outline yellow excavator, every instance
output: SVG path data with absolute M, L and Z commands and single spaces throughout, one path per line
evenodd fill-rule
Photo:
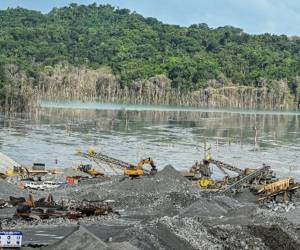
M 137 166 L 132 165 L 124 169 L 124 175 L 127 176 L 132 177 L 136 177 L 140 176 L 144 174 L 143 166 L 146 164 L 148 164 L 152 167 L 151 168 L 150 174 L 155 174 L 157 171 L 157 169 L 152 158 L 148 157 L 150 158 L 143 159 L 138 162 Z

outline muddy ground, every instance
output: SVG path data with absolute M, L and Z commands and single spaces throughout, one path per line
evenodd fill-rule
M 300 208 L 298 195 L 294 199 L 293 206 L 287 213 L 285 207 L 274 212 L 271 208 L 257 206 L 255 196 L 246 190 L 241 194 L 232 197 L 212 194 L 202 191 L 191 182 L 183 177 L 171 166 L 167 166 L 154 176 L 132 179 L 120 177 L 93 179 L 86 180 L 77 185 L 56 189 L 51 191 L 56 201 L 67 200 L 80 203 L 83 199 L 92 201 L 109 199 L 115 201 L 112 205 L 114 210 L 119 213 L 100 217 L 90 217 L 77 220 L 58 219 L 27 221 L 11 218 L 16 208 L 0 209 L 0 215 L 2 230 L 21 230 L 24 235 L 24 249 L 66 249 L 91 249 L 196 249 L 300 249 Z M 13 185 L 0 180 L 1 193 L 0 198 L 7 198 L 11 191 L 14 196 L 24 196 L 27 192 L 18 189 Z M 32 191 L 35 198 L 48 196 L 48 191 Z

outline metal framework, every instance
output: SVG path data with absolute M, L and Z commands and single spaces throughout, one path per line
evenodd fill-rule
M 254 179 L 262 173 L 266 171 L 270 170 L 270 166 L 268 166 L 264 165 L 263 167 L 258 169 L 252 173 L 248 175 L 245 176 L 236 182 L 222 190 L 221 193 L 226 194 L 230 193 L 233 189 L 237 189 L 241 188 L 243 184 L 248 182 Z

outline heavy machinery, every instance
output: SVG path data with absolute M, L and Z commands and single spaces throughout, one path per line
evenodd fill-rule
M 259 196 L 257 200 L 259 203 L 274 200 L 278 197 L 282 197 L 283 202 L 286 202 L 292 199 L 292 195 L 300 188 L 300 183 L 295 183 L 293 178 L 289 177 L 284 179 L 278 180 L 270 167 L 264 164 L 261 168 L 251 168 L 241 169 L 217 160 L 213 159 L 211 155 L 207 154 L 205 158 L 200 163 L 196 162 L 188 172 L 184 172 L 183 175 L 188 178 L 193 180 L 197 180 L 200 187 L 204 189 L 208 189 L 211 191 L 216 191 L 223 194 L 227 194 L 240 192 L 244 188 L 248 188 L 257 195 Z M 216 181 L 211 178 L 212 172 L 210 168 L 210 164 L 213 164 L 218 167 L 225 176 L 223 181 Z M 237 174 L 236 176 L 232 177 L 225 171 L 228 170 Z
M 226 187 L 229 187 L 229 190 L 233 190 L 235 188 L 240 188 L 239 184 L 240 182 L 243 186 L 247 185 L 251 187 L 259 185 L 264 185 L 273 182 L 275 178 L 273 171 L 268 167 L 264 167 L 259 169 L 251 168 L 242 169 L 220 161 L 213 159 L 209 152 L 205 157 L 200 163 L 196 162 L 191 168 L 188 172 L 181 173 L 186 177 L 192 180 L 197 180 L 200 187 L 206 189 L 218 189 L 222 190 Z M 211 178 L 212 175 L 211 164 L 217 166 L 220 171 L 224 174 L 224 180 L 216 181 Z M 236 173 L 236 176 L 230 176 L 227 171 Z
M 0 177 L 4 179 L 8 177 L 18 176 L 22 179 L 28 179 L 32 178 L 33 179 L 37 179 L 49 173 L 54 174 L 60 173 L 59 172 L 59 171 L 52 169 L 54 170 L 48 170 L 45 168 L 45 164 L 35 163 L 34 163 L 32 167 L 18 166 L 14 166 L 7 169 Z
M 33 163 L 33 166 L 25 166 L 20 164 L 16 162 L 8 156 L 0 152 L 0 178 L 4 179 L 10 177 L 18 176 L 22 179 L 39 178 L 39 177 L 49 173 L 54 174 L 58 173 L 60 172 L 54 169 L 49 169 L 47 170 L 44 163 Z
M 73 219 L 77 219 L 88 216 L 99 216 L 106 215 L 110 213 L 114 212 L 110 205 L 114 201 L 108 200 L 103 201 L 101 200 L 92 201 L 82 200 L 79 204 L 77 200 L 66 201 L 68 202 L 65 205 L 63 200 L 60 204 L 56 203 L 51 194 L 49 194 L 48 198 L 41 198 L 35 202 L 31 195 L 27 200 L 23 197 L 10 197 L 10 202 L 12 205 L 17 207 L 16 210 L 15 216 L 28 220 L 36 219 L 63 218 Z
M 207 160 L 209 164 L 213 164 L 219 168 L 225 175 L 229 184 L 235 183 L 235 182 L 244 177 L 256 172 L 258 170 L 255 168 L 251 168 L 241 169 L 237 167 L 231 165 L 214 159 L 209 155 Z M 273 172 L 270 168 L 269 168 L 264 171 L 260 171 L 258 176 L 257 174 L 254 179 L 249 180 L 251 185 L 252 183 L 256 185 L 261 184 L 271 183 L 276 178 Z M 239 174 L 238 175 L 234 177 L 230 177 L 230 175 L 225 171 L 228 170 L 237 174 Z
M 104 176 L 104 174 L 103 173 L 98 171 L 89 164 L 82 164 L 78 166 L 77 169 L 78 170 L 82 172 L 86 173 L 96 178 Z
M 209 166 L 210 162 L 210 155 L 208 155 L 200 162 L 196 161 L 194 165 L 191 167 L 189 171 L 185 171 L 181 172 L 182 175 L 191 180 L 196 180 L 199 186 L 204 189 L 213 189 L 217 188 L 218 185 L 219 187 L 219 183 L 211 178 L 212 172 Z
M 289 177 L 282 179 L 269 184 L 267 184 L 261 187 L 256 190 L 256 194 L 260 197 L 256 200 L 260 203 L 277 199 L 277 197 L 281 196 L 283 202 L 287 202 L 291 200 L 292 199 L 292 195 L 300 188 L 300 183 L 295 183 L 294 179 L 292 177 Z
M 194 165 L 188 170 L 190 171 L 182 171 L 181 174 L 189 179 L 194 180 L 198 180 L 204 177 L 206 178 L 210 178 L 212 174 L 212 172 L 209 166 L 209 162 L 206 157 L 205 159 L 204 159 L 200 162 L 196 161 Z
M 209 156 L 207 160 L 210 163 L 208 164 L 213 164 L 217 166 L 225 175 L 230 175 L 225 171 L 228 170 L 234 172 L 240 175 L 242 175 L 244 174 L 244 170 L 241 169 L 231 165 L 214 159 L 210 156 Z
M 35 207 L 35 202 L 32 195 L 30 194 L 29 193 L 29 197 L 22 202 L 20 198 L 18 199 L 21 201 L 17 206 L 16 212 L 15 215 L 19 217 L 25 218 L 29 218 L 31 211 L 31 209 Z
M 90 149 L 87 153 L 79 152 L 76 154 L 95 162 L 98 164 L 103 163 L 109 166 L 113 171 L 114 172 L 116 172 L 116 168 L 123 171 L 124 175 L 125 176 L 134 177 L 138 177 L 145 174 L 154 174 L 158 171 L 155 165 L 153 160 L 150 158 L 143 159 L 139 161 L 137 165 L 136 165 L 119 160 L 101 153 L 96 153 L 94 150 Z M 142 168 L 145 164 L 149 164 L 151 167 L 151 171 Z
M 54 200 L 52 194 L 49 194 L 47 199 L 45 198 L 41 198 L 38 200 L 34 200 L 32 195 L 30 194 L 28 198 L 26 199 L 23 197 L 16 198 L 14 197 L 10 197 L 10 201 L 12 205 L 17 206 L 15 216 L 20 217 L 26 219 L 47 219 L 51 217 L 61 217 L 65 215 L 65 214 L 64 210 L 67 208 L 62 205 L 57 204 Z
M 216 186 L 216 181 L 215 181 L 211 178 L 212 172 L 209 166 L 210 155 L 208 155 L 200 162 L 196 161 L 195 164 L 191 167 L 189 171 L 185 171 L 181 172 L 182 175 L 191 180 L 196 180 L 199 186 L 204 189 L 208 189 L 215 188 Z
M 232 184 L 226 187 L 225 189 L 221 190 L 221 193 L 226 194 L 233 192 L 239 191 L 243 186 L 244 184 L 248 183 L 253 180 L 255 179 L 263 173 L 269 170 L 270 168 L 270 166 L 263 165 L 263 167 L 258 169 L 257 170 L 253 172 L 248 175 L 242 177 L 238 180 Z
M 144 174 L 143 166 L 147 164 L 149 164 L 151 167 L 151 174 L 155 174 L 157 171 L 157 169 L 152 158 L 148 157 L 150 158 L 143 159 L 139 161 L 136 167 L 129 167 L 125 168 L 124 173 L 125 176 L 136 176 L 136 177 Z
M 199 179 L 198 184 L 200 187 L 204 189 L 211 188 L 215 187 L 216 183 L 216 181 L 211 178 L 205 177 L 203 177 Z

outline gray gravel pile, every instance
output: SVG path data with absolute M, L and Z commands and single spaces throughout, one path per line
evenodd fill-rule
M 170 165 L 167 165 L 164 169 L 160 171 L 154 176 L 145 177 L 134 179 L 126 178 L 125 180 L 115 183 L 111 188 L 122 192 L 141 193 L 148 193 L 177 192 L 186 192 L 192 190 L 191 182 L 184 177 Z
M 237 201 L 229 197 L 225 196 L 215 196 L 210 198 L 204 197 L 203 197 L 197 201 L 181 211 L 180 215 L 183 216 L 191 217 L 196 216 L 206 216 L 217 217 L 225 215 L 228 211 L 232 209 L 238 208 L 242 205 Z
M 14 219 L 10 218 L 1 219 L 2 227 L 4 230 L 10 229 L 31 228 L 41 227 L 45 227 L 50 226 L 48 227 L 61 226 L 72 226 L 80 224 L 87 225 L 91 225 L 99 223 L 109 223 L 113 221 L 116 221 L 119 217 L 118 215 L 114 214 L 108 214 L 110 215 L 100 216 L 96 216 L 84 217 L 77 220 L 73 220 L 65 218 L 55 218 L 40 220 L 27 220 L 12 218 Z
M 80 250 L 78 249 L 92 250 L 99 249 L 99 250 L 103 249 L 104 250 L 106 248 L 106 244 L 100 239 L 84 227 L 81 226 L 77 228 L 66 237 L 52 246 L 48 246 L 44 248 L 46 249 L 53 250 L 63 250 L 67 249 L 72 250 Z
M 94 182 L 89 185 L 87 181 L 83 186 L 82 184 L 75 186 L 67 187 L 62 190 L 55 191 L 54 195 L 58 197 L 63 196 L 68 197 L 68 199 L 83 200 L 81 199 L 94 200 L 103 200 L 110 199 L 115 200 L 115 208 L 131 210 L 146 209 L 149 214 L 162 214 L 176 211 L 191 204 L 196 200 L 195 190 L 190 181 L 185 178 L 171 166 L 168 166 L 154 176 L 146 176 L 134 179 L 119 177 L 111 178 L 110 180 Z
M 138 250 L 137 248 L 132 245 L 128 242 L 123 242 L 107 243 L 103 241 L 89 230 L 82 226 L 79 226 L 65 238 L 59 241 L 53 245 L 42 248 L 42 249 L 57 250 L 66 250 L 64 249 L 73 250 L 82 250 L 80 249 L 89 250 Z
M 166 216 L 161 218 L 153 220 L 145 224 L 139 224 L 125 230 L 119 237 L 121 239 L 127 238 L 130 243 L 143 250 L 160 249 L 183 249 L 187 250 L 206 249 L 223 249 L 221 244 L 208 233 L 206 227 L 201 223 L 191 218 L 169 217 Z M 114 239 L 118 241 L 118 238 Z
M 284 223 L 277 222 L 267 218 L 259 220 L 259 217 L 253 221 L 251 220 L 252 214 L 249 214 L 249 219 L 247 224 L 239 224 L 238 217 L 233 224 L 227 221 L 219 220 L 217 224 L 213 224 L 209 219 L 200 219 L 197 217 L 185 217 L 177 216 L 171 217 L 167 216 L 152 220 L 145 223 L 140 223 L 126 230 L 113 240 L 119 240 L 127 239 L 132 244 L 136 246 L 140 249 L 186 249 L 190 250 L 197 249 L 231 249 L 235 250 L 246 249 L 259 249 L 263 250 L 268 249 L 299 249 L 299 233 L 295 227 L 291 229 Z
M 282 213 L 286 213 L 291 211 L 292 210 L 296 209 L 296 207 L 300 207 L 300 204 L 298 203 L 289 202 L 287 203 L 278 203 L 274 201 L 266 203 L 262 206 L 265 208 L 270 209 L 275 212 Z
M 191 194 L 186 193 L 170 192 L 171 193 L 153 194 L 152 193 L 127 196 L 122 197 L 115 200 L 114 208 L 119 209 L 124 209 L 127 213 L 132 214 L 132 213 L 136 214 L 140 214 L 152 216 L 164 216 L 166 215 L 173 216 L 179 213 L 183 209 L 190 205 L 199 198 Z
M 259 249 L 264 250 L 269 249 L 260 238 L 252 234 L 248 227 L 246 226 L 234 225 L 230 225 L 224 224 L 226 225 L 219 225 L 208 228 L 208 232 L 214 239 L 216 241 L 222 246 L 222 249 Z
M 192 218 L 184 218 L 174 217 L 172 218 L 168 217 L 164 217 L 156 222 L 156 225 L 162 224 L 168 228 L 175 235 L 182 240 L 188 242 L 192 248 L 199 249 L 222 249 L 222 247 L 214 238 L 209 235 L 206 229 L 203 225 Z

